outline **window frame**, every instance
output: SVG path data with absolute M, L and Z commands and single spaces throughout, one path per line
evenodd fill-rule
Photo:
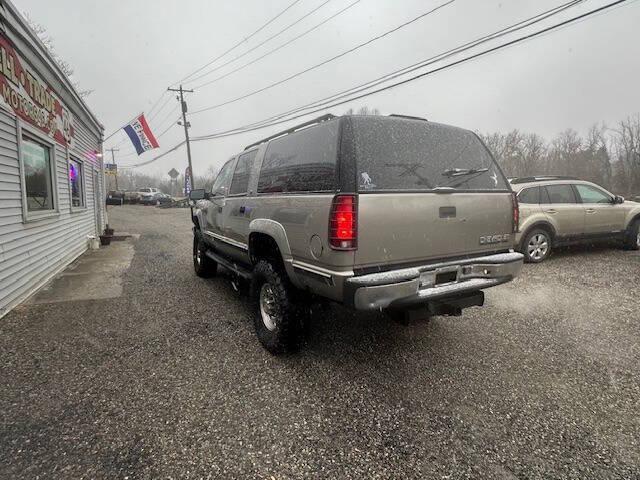
M 221 168 L 211 188 L 210 194 L 212 198 L 216 198 L 227 197 L 229 189 L 230 189 L 231 183 L 235 169 L 236 163 L 238 156 L 235 156 L 225 162 Z M 224 169 L 227 165 L 231 165 L 230 168 L 232 172 L 230 177 L 228 186 L 227 190 L 227 194 L 222 194 L 218 195 L 213 189 L 217 180 L 217 179 L 222 173 Z
M 316 128 L 325 126 L 332 121 L 312 125 L 271 140 L 267 143 L 261 157 L 254 167 L 257 167 L 255 175 L 256 175 L 255 196 L 275 196 L 288 195 L 292 196 L 334 194 L 341 190 L 341 183 L 340 168 L 342 161 L 341 155 L 342 127 L 338 122 L 335 141 L 336 155 L 334 167 L 335 185 L 333 189 L 315 190 L 298 190 L 278 191 L 268 192 L 260 191 L 260 180 L 264 169 L 265 163 L 272 147 L 277 141 L 291 141 L 292 136 L 303 133 Z
M 569 183 L 556 183 L 544 185 L 545 190 L 547 194 L 547 198 L 549 198 L 549 203 L 544 203 L 544 205 L 580 205 L 581 203 L 579 196 L 573 185 Z M 556 186 L 564 186 L 568 187 L 572 194 L 575 201 L 570 203 L 560 203 L 551 201 L 551 196 L 548 191 L 548 187 L 554 187 Z M 542 192 L 540 192 L 540 200 L 542 200 Z
M 55 141 L 40 132 L 34 128 L 16 118 L 17 136 L 17 147 L 21 192 L 21 199 L 23 223 L 29 223 L 51 218 L 59 217 L 60 213 L 60 205 L 58 192 L 57 157 L 57 151 L 58 147 Z M 24 159 L 23 158 L 23 138 L 25 136 L 49 149 L 49 171 L 51 182 L 53 209 L 42 211 L 29 211 L 28 209 Z
M 600 188 L 595 185 L 587 184 L 572 184 L 576 195 L 579 199 L 581 204 L 592 205 L 609 205 L 613 203 L 615 197 L 611 194 Z M 610 200 L 606 203 L 602 203 L 598 202 L 595 203 L 591 202 L 585 202 L 578 188 L 580 186 L 589 188 L 598 192 L 602 194 Z
M 241 159 L 244 156 L 254 154 L 251 164 L 248 167 L 246 174 L 248 176 L 247 181 L 246 190 L 241 193 L 228 193 L 225 197 L 238 197 L 247 196 L 249 193 L 252 176 L 257 157 L 258 149 L 254 147 L 254 149 L 247 151 L 237 155 L 237 160 L 235 165 L 233 169 L 233 173 L 231 177 L 231 181 L 229 185 L 228 191 L 231 192 L 233 186 L 235 175 Z
M 67 149 L 67 176 L 69 175 L 70 167 L 72 161 L 79 165 L 80 169 L 81 206 L 74 206 L 73 203 L 72 182 L 68 176 L 69 190 L 69 194 L 70 208 L 71 212 L 81 212 L 87 210 L 86 186 L 85 175 L 85 162 L 70 153 L 69 149 Z
M 521 190 L 518 194 L 517 196 L 518 198 L 518 202 L 522 204 L 523 205 L 540 205 L 541 195 L 541 187 L 539 186 L 529 186 L 531 187 L 526 187 Z M 538 190 L 537 191 L 537 198 L 538 202 L 534 203 L 525 202 L 521 200 L 521 196 L 524 192 L 529 190 L 533 190 L 534 189 Z

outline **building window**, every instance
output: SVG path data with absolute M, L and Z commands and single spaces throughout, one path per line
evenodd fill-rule
M 26 200 L 27 212 L 44 212 L 54 210 L 54 189 L 52 177 L 52 149 L 48 146 L 37 141 L 25 135 L 22 136 L 21 151 L 24 173 L 24 177 L 26 193 Z
M 85 207 L 84 192 L 84 185 L 83 181 L 84 177 L 84 172 L 83 165 L 72 157 L 69 161 L 69 178 L 71 194 L 72 207 Z

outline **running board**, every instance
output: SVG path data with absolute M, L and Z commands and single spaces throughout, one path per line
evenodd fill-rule
M 205 255 L 224 267 L 228 269 L 243 279 L 250 280 L 252 276 L 252 272 L 240 265 L 233 263 L 222 257 L 210 250 L 205 251 Z

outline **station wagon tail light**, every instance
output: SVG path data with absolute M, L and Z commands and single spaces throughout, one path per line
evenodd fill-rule
M 335 250 L 353 250 L 357 249 L 357 197 L 354 195 L 336 195 L 333 200 L 329 221 L 329 236 L 331 248 Z
M 519 228 L 519 205 L 517 197 L 515 192 L 512 192 L 512 196 L 513 220 L 513 224 L 512 228 L 513 234 L 517 232 Z

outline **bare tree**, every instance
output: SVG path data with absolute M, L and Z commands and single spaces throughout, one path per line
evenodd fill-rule
M 53 58 L 62 71 L 69 79 L 80 97 L 84 98 L 91 94 L 94 90 L 81 89 L 73 77 L 74 71 L 73 67 L 66 61 L 59 56 L 55 49 L 53 38 L 48 33 L 45 26 L 34 21 L 27 13 L 23 12 L 23 15 L 30 27 L 47 49 L 52 58 Z
M 614 129 L 613 143 L 617 160 L 618 180 L 625 189 L 627 195 L 640 194 L 640 114 L 634 117 L 629 117 L 619 123 L 618 128 Z
M 353 108 L 349 108 L 345 113 L 345 115 L 355 115 L 353 114 L 362 115 L 380 115 L 380 112 L 378 108 L 370 108 L 367 106 L 362 106 L 356 111 L 355 112 Z

